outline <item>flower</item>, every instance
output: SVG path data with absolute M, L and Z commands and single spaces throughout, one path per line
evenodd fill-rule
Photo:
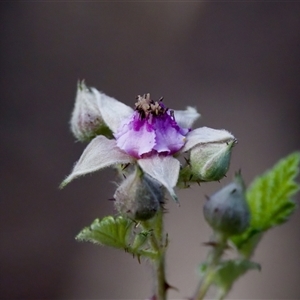
M 227 143 L 231 142 L 235 139 L 232 134 L 225 130 L 218 130 L 206 127 L 203 127 L 192 130 L 192 125 L 201 115 L 192 107 L 188 107 L 184 110 L 176 111 L 170 110 L 162 103 L 162 99 L 155 101 L 151 100 L 150 95 L 138 96 L 136 105 L 134 110 L 121 102 L 100 92 L 93 88 L 92 90 L 96 98 L 99 111 L 104 123 L 111 131 L 114 138 L 110 139 L 103 135 L 98 135 L 92 139 L 75 165 L 71 173 L 62 183 L 60 187 L 63 187 L 77 177 L 111 166 L 117 166 L 121 164 L 135 164 L 144 172 L 156 180 L 167 189 L 173 199 L 177 201 L 177 197 L 174 190 L 178 180 L 181 167 L 178 158 L 179 154 L 190 151 L 192 148 L 204 146 L 211 143 Z
M 135 112 L 128 118 L 124 120 L 115 135 L 118 147 L 135 158 L 140 158 L 157 153 L 163 153 L 167 155 L 170 155 L 175 153 L 182 148 L 185 143 L 185 136 L 189 131 L 189 129 L 183 129 L 175 121 L 174 113 L 166 108 L 161 101 L 155 102 L 150 99 L 150 93 L 142 97 L 138 96 Z

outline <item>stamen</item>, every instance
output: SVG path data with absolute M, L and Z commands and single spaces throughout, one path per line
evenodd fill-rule
M 157 116 L 165 114 L 168 110 L 168 108 L 165 108 L 163 104 L 161 104 L 163 97 L 161 97 L 158 101 L 154 101 L 150 99 L 150 94 L 148 93 L 149 94 L 145 94 L 142 96 L 139 95 L 135 98 L 138 100 L 135 104 L 135 110 L 139 112 L 141 119 L 148 118 L 150 114 L 151 115 Z

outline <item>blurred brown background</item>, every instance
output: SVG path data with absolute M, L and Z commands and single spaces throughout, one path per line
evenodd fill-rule
M 180 292 L 170 291 L 171 299 L 182 299 L 193 294 L 197 282 L 196 265 L 205 259 L 207 249 L 202 245 L 210 236 L 210 230 L 203 220 L 202 209 L 205 194 L 210 194 L 229 182 L 235 171 L 241 168 L 247 183 L 282 157 L 300 148 L 299 128 L 300 62 L 300 4 L 295 2 L 121 2 L 0 2 L 1 83 L 1 200 L 0 299 L 145 299 L 151 295 L 151 272 L 147 263 L 139 264 L 127 254 L 115 250 L 75 241 L 74 236 L 96 218 L 114 213 L 112 203 L 106 200 L 114 193 L 113 172 L 107 170 L 79 179 L 60 192 L 58 186 L 86 146 L 75 142 L 68 128 L 78 79 L 85 79 L 87 83 L 132 106 L 137 94 L 150 92 L 154 98 L 165 97 L 165 104 L 175 109 L 182 109 L 187 105 L 196 106 L 203 117 L 196 125 L 227 129 L 235 134 L 239 142 L 234 150 L 228 178 L 218 183 L 211 183 L 179 192 L 181 208 L 169 201 L 166 227 L 170 237 L 170 247 L 168 255 L 168 276 L 170 284 L 179 288 Z M 267 233 L 254 258 L 263 267 L 261 272 L 252 271 L 240 280 L 230 295 L 230 299 L 300 299 L 300 212 L 299 209 L 288 224 Z

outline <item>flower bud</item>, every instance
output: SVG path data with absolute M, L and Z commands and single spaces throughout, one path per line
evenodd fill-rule
M 159 209 L 164 200 L 164 194 L 163 190 L 161 186 L 157 181 L 153 179 L 148 175 L 143 173 L 139 170 L 136 170 L 128 176 L 117 189 L 114 195 L 116 209 L 123 215 L 125 215 L 130 218 L 139 221 L 144 221 L 149 219 L 153 217 Z
M 93 88 L 89 88 L 86 86 L 84 81 L 78 82 L 78 83 L 74 109 L 72 115 L 70 122 L 72 134 L 81 142 L 85 141 L 89 141 L 93 138 L 98 134 L 109 135 L 110 131 L 104 122 L 97 104 L 98 91 Z
M 228 236 L 242 233 L 249 225 L 250 219 L 250 213 L 248 205 L 245 198 L 245 190 L 243 181 L 240 175 L 241 174 L 237 174 L 234 181 L 223 188 L 210 197 L 208 199 L 203 208 L 204 214 L 206 220 L 213 229 Z
M 191 149 L 189 165 L 190 165 L 190 181 L 215 181 L 219 180 L 225 176 L 229 168 L 232 148 L 236 142 L 236 140 L 231 140 L 231 141 L 219 143 L 213 143 L 201 144 Z

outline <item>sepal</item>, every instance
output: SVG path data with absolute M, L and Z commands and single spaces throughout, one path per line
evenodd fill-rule
M 139 168 L 136 168 L 120 185 L 117 189 L 114 195 L 115 202 L 115 206 L 119 213 L 127 217 L 137 221 L 144 221 L 152 218 L 156 214 L 164 200 L 164 192 L 160 183 L 141 171 Z

